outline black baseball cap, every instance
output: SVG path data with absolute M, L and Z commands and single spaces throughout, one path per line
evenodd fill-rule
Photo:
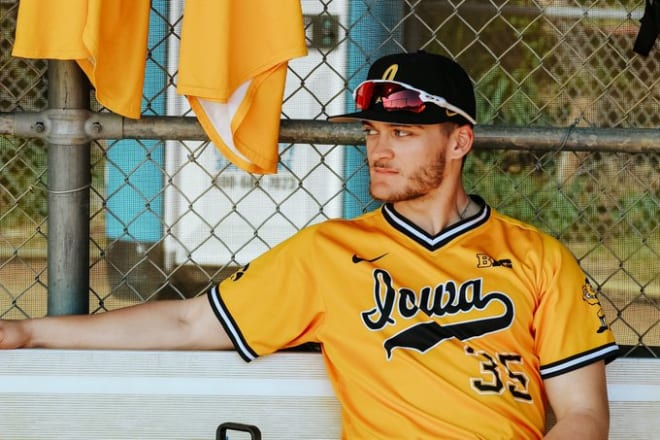
M 419 50 L 413 53 L 402 53 L 383 56 L 375 61 L 368 71 L 367 80 L 382 81 L 390 81 L 400 84 L 407 85 L 439 98 L 444 98 L 449 109 L 432 103 L 424 106 L 424 110 L 418 113 L 405 110 L 386 110 L 381 103 L 373 103 L 363 110 L 351 113 L 328 117 L 329 122 L 348 122 L 356 120 L 371 120 L 392 123 L 415 124 L 432 124 L 451 121 L 461 124 L 476 124 L 476 105 L 473 85 L 467 73 L 458 63 L 444 56 Z

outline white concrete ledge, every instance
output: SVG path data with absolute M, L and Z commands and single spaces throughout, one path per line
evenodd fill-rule
M 280 353 L 245 364 L 235 352 L 182 352 L 35 350 L 0 351 L 0 439 L 27 439 L 214 439 L 217 426 L 223 422 L 238 422 L 259 426 L 264 439 L 340 439 L 339 405 L 329 384 L 321 357 L 315 353 Z M 608 366 L 609 390 L 612 416 L 611 439 L 653 439 L 660 433 L 660 359 L 618 359 Z

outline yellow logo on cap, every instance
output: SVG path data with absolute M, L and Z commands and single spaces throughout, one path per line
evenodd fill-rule
M 388 67 L 384 72 L 381 79 L 386 80 L 393 81 L 398 70 L 398 64 L 393 64 Z

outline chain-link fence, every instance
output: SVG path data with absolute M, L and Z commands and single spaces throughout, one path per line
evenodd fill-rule
M 478 107 L 477 145 L 465 168 L 468 191 L 481 194 L 494 208 L 535 225 L 561 239 L 572 250 L 597 289 L 619 343 L 630 347 L 628 354 L 660 355 L 660 236 L 659 232 L 660 178 L 660 48 L 657 42 L 648 58 L 632 52 L 645 1 L 504 1 L 302 0 L 309 55 L 290 62 L 284 103 L 278 174 L 261 176 L 245 173 L 227 161 L 198 130 L 176 117 L 167 135 L 96 139 L 90 143 L 89 311 L 93 313 L 157 298 L 183 298 L 198 295 L 235 269 L 304 226 L 331 217 L 351 217 L 376 206 L 365 189 L 365 159 L 357 129 L 325 126 L 325 117 L 351 108 L 348 90 L 364 78 L 368 65 L 377 57 L 393 51 L 422 49 L 447 55 L 464 65 L 476 85 Z M 0 127 L 0 196 L 0 318 L 20 318 L 47 314 L 47 297 L 54 293 L 48 281 L 48 163 L 46 143 L 38 136 L 18 138 L 6 123 Z M 152 0 L 149 51 L 142 117 L 133 127 L 153 127 L 155 116 L 193 116 L 183 99 L 176 94 L 178 48 L 183 1 Z M 48 109 L 48 62 L 11 57 L 18 1 L 1 0 L 0 109 L 4 114 L 27 114 Z M 106 113 L 92 98 L 92 111 Z M 68 173 L 66 167 L 50 172 Z

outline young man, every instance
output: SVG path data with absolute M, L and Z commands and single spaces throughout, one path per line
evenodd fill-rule
M 376 61 L 355 94 L 358 112 L 330 119 L 361 121 L 365 131 L 372 197 L 386 202 L 381 208 L 352 220 L 336 219 L 306 228 L 240 269 L 204 296 L 184 301 L 155 302 L 93 316 L 71 316 L 0 323 L 0 348 L 35 347 L 146 349 L 235 349 L 246 360 L 311 341 L 320 343 L 327 368 L 343 410 L 343 437 L 348 439 L 455 438 L 543 438 L 547 401 L 558 420 L 546 438 L 607 439 L 609 417 L 604 366 L 618 351 L 610 330 L 602 323 L 600 306 L 589 282 L 568 250 L 551 237 L 530 226 L 497 213 L 479 197 L 466 195 L 461 180 L 463 161 L 473 146 L 476 103 L 471 82 L 461 66 L 442 56 L 419 52 L 386 56 Z

